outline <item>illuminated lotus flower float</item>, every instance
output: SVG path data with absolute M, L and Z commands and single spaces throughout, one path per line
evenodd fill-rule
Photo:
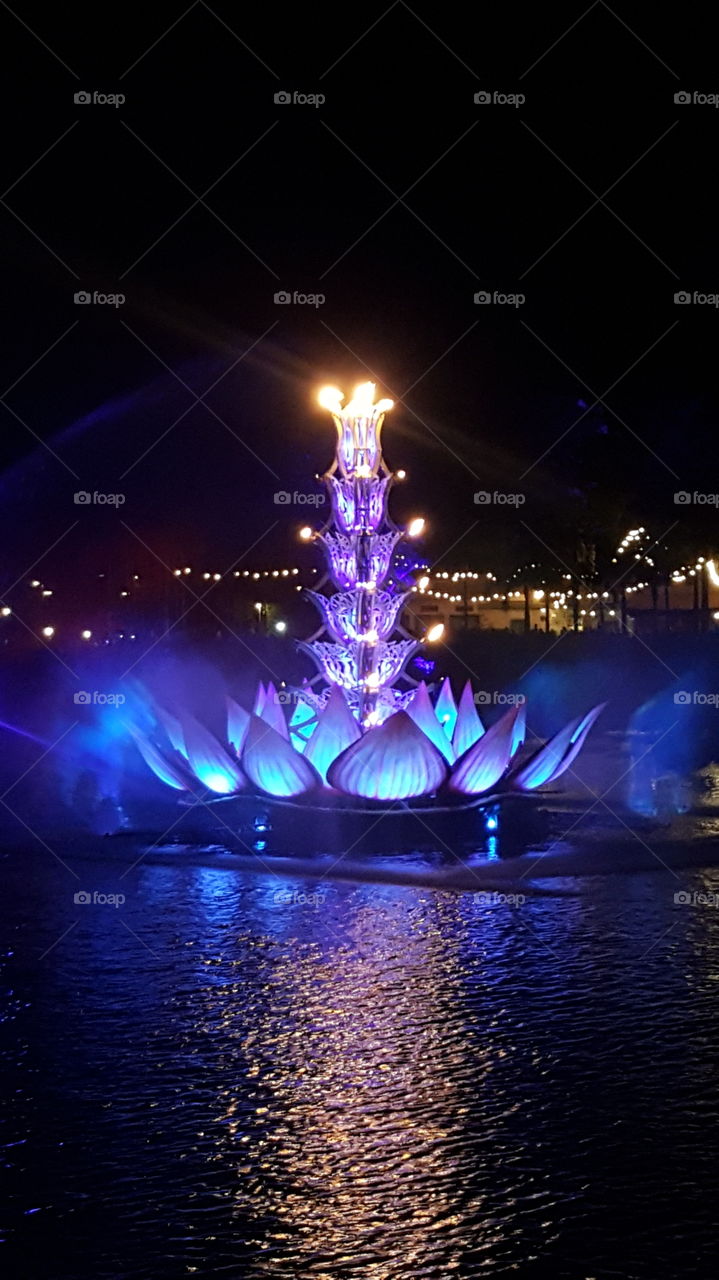
M 405 674 L 407 664 L 423 643 L 440 641 L 443 629 L 438 623 L 421 640 L 410 634 L 399 620 L 413 589 L 400 581 L 395 570 L 395 551 L 402 538 L 419 534 L 425 522 L 416 519 L 402 531 L 387 514 L 390 487 L 403 476 L 387 469 L 381 449 L 382 422 L 393 402 L 374 399 L 374 384 L 359 385 L 348 404 L 338 390 L 326 388 L 319 402 L 332 413 L 337 433 L 335 460 L 323 479 L 329 493 L 331 517 L 321 531 L 302 530 L 303 539 L 321 544 L 328 570 L 317 590 L 307 592 L 321 615 L 318 632 L 300 646 L 319 668 L 313 681 L 297 690 L 260 684 L 251 711 L 228 698 L 226 743 L 222 743 L 196 719 L 182 712 L 155 707 L 156 734 L 132 731 L 145 762 L 161 780 L 178 790 L 196 792 L 198 783 L 221 797 L 247 790 L 280 800 L 368 802 L 398 802 L 431 797 L 431 804 L 475 804 L 504 781 L 502 790 L 528 792 L 554 781 L 572 765 L 602 707 L 597 707 L 569 724 L 532 754 L 520 753 L 525 740 L 525 705 L 514 705 L 486 730 L 469 681 L 457 701 L 447 678 L 433 701 L 425 681 L 418 683 Z

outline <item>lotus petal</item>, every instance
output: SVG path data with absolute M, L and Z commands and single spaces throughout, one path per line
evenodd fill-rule
M 510 758 L 514 757 L 516 753 L 523 744 L 526 737 L 526 702 L 523 701 L 518 707 L 518 713 L 515 721 L 511 747 Z
M 291 742 L 297 751 L 304 752 L 308 741 L 317 728 L 318 716 L 316 708 L 302 698 L 298 697 L 291 715 L 289 725 Z
M 451 743 L 456 723 L 458 712 L 449 677 L 445 677 L 442 683 L 438 697 L 435 704 L 435 714 L 447 737 Z
M 471 746 L 457 762 L 450 776 L 449 789 L 466 795 L 479 795 L 491 789 L 504 774 L 510 762 L 516 739 L 516 724 L 522 708 L 514 707 L 506 713 L 479 739 Z
M 187 759 L 187 751 L 182 727 L 179 720 L 173 715 L 162 707 L 157 706 L 157 717 L 165 731 L 170 742 L 174 750 L 178 752 Z
M 370 799 L 388 801 L 411 798 L 435 792 L 447 776 L 447 767 L 440 753 L 406 711 L 397 711 L 380 726 L 371 729 L 345 750 L 328 768 L 328 783 L 345 794 Z
M 304 755 L 318 770 L 325 782 L 327 778 L 327 770 L 334 759 L 349 746 L 361 737 L 361 732 L 358 722 L 352 714 L 343 693 L 338 687 L 334 686 L 331 690 L 326 704 L 319 718 L 316 730 L 305 747 Z
M 266 691 L 263 683 L 259 681 L 257 688 L 253 708 L 253 715 L 261 716 L 266 699 Z
M 453 763 L 455 757 L 452 746 L 447 737 L 435 714 L 425 682 L 420 682 L 411 700 L 407 705 L 405 709 L 408 715 L 438 749 L 449 763 Z
M 302 755 L 295 751 L 285 738 L 263 720 L 252 715 L 242 757 L 242 768 L 254 785 L 271 796 L 286 798 L 303 794 L 321 784 L 321 778 L 315 769 Z
M 227 740 L 233 746 L 236 753 L 240 755 L 249 726 L 250 716 L 235 700 L 227 695 L 226 699 L 227 717 Z
M 484 734 L 485 730 L 477 711 L 471 684 L 467 681 L 461 694 L 452 742 L 455 755 L 458 758 Z
M 236 762 L 231 759 L 228 753 L 212 734 L 198 721 L 190 715 L 184 715 L 181 722 L 185 739 L 189 763 L 195 776 L 208 789 L 218 794 L 228 794 L 238 791 L 244 783 L 243 775 Z
M 258 714 L 289 742 L 289 733 L 282 707 L 285 701 L 290 699 L 290 695 L 285 690 L 279 695 L 273 683 L 269 682 L 265 690 L 265 699 L 262 709 Z
M 169 786 L 180 791 L 190 790 L 190 779 L 183 775 L 182 770 L 167 759 L 142 732 L 130 726 L 130 731 L 143 758 L 156 777 Z
M 589 731 L 597 719 L 606 704 L 603 703 L 594 708 L 585 716 L 572 721 L 561 730 L 542 747 L 533 756 L 517 774 L 513 780 L 516 786 L 525 791 L 531 791 L 544 784 L 555 781 L 569 768 L 581 749 Z

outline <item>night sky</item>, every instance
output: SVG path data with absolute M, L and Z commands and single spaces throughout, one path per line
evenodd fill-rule
M 316 388 L 328 381 L 347 389 L 368 376 L 401 403 L 387 421 L 385 444 L 389 465 L 408 468 L 408 483 L 394 497 L 395 518 L 425 513 L 430 524 L 424 551 L 438 565 L 510 569 L 522 560 L 569 556 L 576 536 L 610 540 L 641 522 L 680 549 L 713 545 L 717 507 L 674 504 L 676 490 L 719 491 L 715 460 L 719 313 L 714 305 L 676 305 L 677 291 L 719 292 L 713 191 L 719 113 L 709 102 L 674 103 L 676 92 L 719 93 L 708 10 L 689 4 L 662 14 L 641 4 L 443 7 L 397 3 L 337 9 L 324 22 L 316 11 L 199 3 L 156 4 L 127 17 L 122 7 L 1 5 L 4 62 L 2 390 L 0 521 L 5 589 L 40 556 L 42 577 L 82 593 L 83 576 L 110 559 L 127 567 L 186 563 L 213 569 L 297 562 L 295 532 L 308 512 L 273 502 L 276 490 L 312 490 L 311 477 L 332 460 L 332 424 L 315 403 Z M 522 508 L 475 505 L 477 490 L 523 493 Z M 79 490 L 124 494 L 120 509 L 74 504 Z M 74 303 L 80 291 L 125 295 L 122 306 Z M 479 291 L 525 296 L 522 305 L 474 303 Z M 280 291 L 325 297 L 320 305 L 274 302 Z M 325 95 L 324 104 L 274 102 L 277 94 Z M 126 95 L 124 104 L 73 101 L 77 94 Z M 481 93 L 525 96 L 525 103 L 473 101 Z

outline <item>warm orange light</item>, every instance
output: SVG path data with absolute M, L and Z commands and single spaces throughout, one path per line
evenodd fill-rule
M 310 540 L 313 536 L 313 529 L 309 526 L 304 526 L 299 532 L 300 539 L 306 541 Z
M 425 520 L 421 517 L 417 517 L 412 520 L 407 527 L 407 536 L 412 538 L 420 536 L 424 530 L 425 526 Z
M 445 627 L 443 623 L 437 623 L 430 627 L 425 636 L 426 643 L 435 643 L 441 640 L 444 634 Z

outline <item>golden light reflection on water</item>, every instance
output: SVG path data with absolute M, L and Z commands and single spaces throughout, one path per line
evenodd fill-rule
M 243 1048 L 251 1060 L 245 1080 L 224 1095 L 217 1145 L 223 1156 L 236 1156 L 237 1134 L 247 1129 L 246 1094 L 256 1091 L 255 1122 L 237 1169 L 236 1208 L 258 1225 L 259 1273 L 323 1275 L 324 1267 L 350 1266 L 371 1280 L 385 1278 L 390 1259 L 396 1275 L 417 1275 L 441 1259 L 443 1272 L 455 1269 L 468 1246 L 491 1248 L 491 1227 L 483 1242 L 471 1238 L 467 1225 L 481 1217 L 483 1199 L 463 1186 L 463 1128 L 473 1098 L 491 1069 L 492 1051 L 464 1033 L 460 1018 L 448 1019 L 446 1011 L 461 1004 L 459 963 L 447 960 L 446 937 L 440 937 L 438 903 L 428 902 L 420 917 L 395 906 L 394 913 L 362 905 L 353 920 L 345 943 L 282 950 Z

